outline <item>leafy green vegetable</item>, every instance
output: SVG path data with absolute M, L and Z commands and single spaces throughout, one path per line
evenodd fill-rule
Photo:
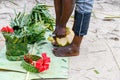
M 30 44 L 35 44 L 33 43 L 38 42 L 45 39 L 44 36 L 47 29 L 51 30 L 52 32 L 53 30 L 54 22 L 54 18 L 50 15 L 46 6 L 46 5 L 37 4 L 31 11 L 30 14 L 26 14 L 25 11 L 22 13 L 21 12 L 17 13 L 15 11 L 15 16 L 14 20 L 12 17 L 11 20 L 11 24 L 10 22 L 11 27 L 13 27 L 15 35 L 20 36 L 18 37 L 23 37 L 23 36 L 27 38 L 27 42 Z
M 30 19 L 31 22 L 30 23 L 32 24 L 43 21 L 45 25 L 49 30 L 53 31 L 53 27 L 55 23 L 55 22 L 54 18 L 50 15 L 46 5 L 37 4 L 32 10 L 30 14 L 31 20 Z
M 44 34 L 45 36 L 46 28 L 44 28 L 44 24 L 43 24 L 39 22 L 40 23 L 37 23 L 27 29 L 29 30 L 27 37 L 29 45 L 30 44 L 34 44 L 32 43 L 38 42 L 45 39 Z

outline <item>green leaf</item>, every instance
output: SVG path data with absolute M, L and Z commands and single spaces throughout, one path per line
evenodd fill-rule
M 93 71 L 97 74 L 101 74 L 96 70 Z

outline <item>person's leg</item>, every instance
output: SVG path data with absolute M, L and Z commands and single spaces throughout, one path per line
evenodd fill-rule
M 56 22 L 55 28 L 55 32 L 54 30 L 53 34 L 56 34 L 56 32 L 58 28 L 56 27 L 58 27 L 60 23 L 59 24 L 60 20 L 60 19 L 62 15 L 62 0 L 54 0 L 54 4 L 56 17 L 56 21 L 55 24 Z M 56 42 L 52 43 L 55 47 L 56 46 L 58 45 L 56 41 L 56 36 L 53 36 L 53 37 L 55 41 Z
M 66 35 L 66 24 L 73 10 L 75 2 L 74 0 L 54 0 L 55 9 L 56 15 L 56 27 L 54 32 L 52 33 L 56 35 L 53 37 L 55 41 L 56 42 L 52 43 L 54 46 L 58 46 L 57 42 L 56 41 L 56 37 L 65 37 Z
M 66 25 L 68 21 L 69 17 L 70 17 L 74 7 L 75 1 L 76 0 L 60 0 L 62 1 L 62 3 L 58 3 L 63 5 L 62 6 L 62 10 L 61 8 L 62 12 L 61 10 L 61 16 L 59 17 L 59 21 L 55 22 L 57 23 L 56 27 L 57 26 L 54 32 L 54 33 L 56 36 L 57 37 L 65 37 L 66 35 Z M 58 4 L 57 2 L 56 5 L 58 5 Z M 55 0 L 55 2 L 56 2 L 56 1 Z M 56 14 L 56 16 L 57 16 L 57 15 Z
M 62 0 L 54 0 L 55 11 L 56 17 L 56 28 L 58 26 L 60 19 L 60 18 L 62 14 Z
M 75 34 L 75 36 L 71 44 L 67 46 L 58 48 L 55 48 L 54 53 L 55 56 L 62 57 L 76 56 L 79 55 L 79 51 L 80 45 L 84 35 L 86 35 L 88 30 L 90 20 L 92 7 L 93 7 L 93 0 L 77 0 L 76 3 L 75 15 L 75 19 L 74 23 L 73 30 Z

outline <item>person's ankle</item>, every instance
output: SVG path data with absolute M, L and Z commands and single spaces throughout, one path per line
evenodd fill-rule
M 79 51 L 80 46 L 73 43 L 70 44 L 72 48 L 73 48 L 77 51 Z
M 66 28 L 66 24 L 59 24 L 58 26 L 62 28 Z

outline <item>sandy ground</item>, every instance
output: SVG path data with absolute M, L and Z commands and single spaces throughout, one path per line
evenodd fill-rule
M 88 35 L 85 36 L 81 45 L 80 52 L 81 55 L 76 57 L 72 57 L 70 58 L 69 79 L 67 80 L 120 80 L 120 7 L 119 3 L 120 4 L 119 0 L 113 1 L 115 0 L 96 0 L 94 5 L 93 12 L 91 19 L 90 26 L 89 30 Z M 39 2 L 41 2 L 45 4 L 53 6 L 53 0 L 13 0 L 13 2 L 12 2 L 9 0 L 1 0 L 0 3 L 0 27 L 4 26 L 9 25 L 10 17 L 11 15 L 13 18 L 14 14 L 14 10 L 12 9 L 16 9 L 16 11 L 23 11 L 24 6 L 26 3 L 26 12 L 29 12 L 31 9 L 36 3 L 36 1 Z M 73 19 L 72 17 L 69 21 L 68 26 L 73 27 L 71 26 L 73 23 Z M 54 8 L 52 7 L 48 9 L 50 9 L 50 13 L 54 16 Z M 109 21 L 108 20 L 107 22 L 105 17 L 109 17 L 110 18 Z M 2 47 L 2 42 L 1 45 Z

